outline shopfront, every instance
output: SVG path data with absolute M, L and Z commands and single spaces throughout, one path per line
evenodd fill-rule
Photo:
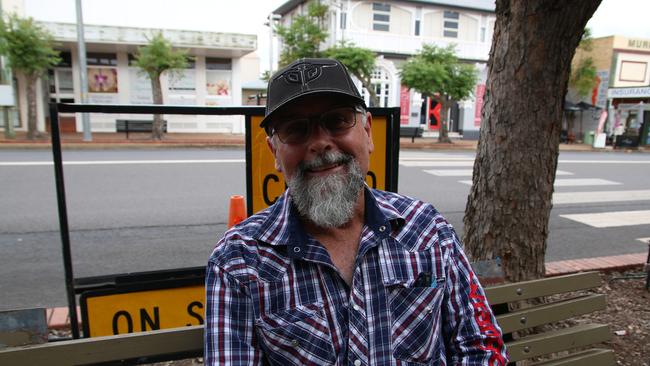
M 608 97 L 610 100 L 609 117 L 610 127 L 609 131 L 612 139 L 612 142 L 615 147 L 622 148 L 644 146 L 650 145 L 650 87 L 635 87 L 633 88 L 610 88 L 608 91 Z

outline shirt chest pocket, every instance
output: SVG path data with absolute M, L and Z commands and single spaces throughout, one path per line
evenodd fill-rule
M 257 321 L 258 332 L 268 359 L 274 365 L 333 365 L 336 360 L 330 331 L 327 321 L 324 316 L 322 306 L 317 304 L 303 305 L 294 308 L 271 314 L 262 315 Z
M 443 293 L 442 288 L 424 287 L 406 287 L 396 286 L 389 290 L 388 300 L 391 318 L 391 337 L 393 356 L 397 359 L 409 362 L 430 364 L 439 353 L 438 348 L 442 346 L 439 339 L 440 331 L 440 312 Z

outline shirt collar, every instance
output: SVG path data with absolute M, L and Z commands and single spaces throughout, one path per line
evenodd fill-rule
M 288 188 L 269 209 L 268 217 L 263 221 L 255 238 L 259 240 L 274 246 L 288 246 L 287 254 L 292 257 L 302 257 L 306 251 L 295 248 L 304 248 L 310 240 L 302 225 L 296 208 L 291 202 Z M 365 186 L 365 225 L 380 238 L 386 238 L 394 229 L 403 225 L 404 219 L 397 209 L 377 191 Z

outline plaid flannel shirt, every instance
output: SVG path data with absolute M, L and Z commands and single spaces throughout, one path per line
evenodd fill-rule
M 340 277 L 325 248 L 303 230 L 287 192 L 273 205 L 229 230 L 216 246 L 207 266 L 206 287 L 207 294 L 205 345 L 205 363 L 209 365 L 434 365 L 506 365 L 507 357 L 501 334 L 483 292 L 462 250 L 458 237 L 449 223 L 429 204 L 392 193 L 365 188 L 365 224 L 362 231 L 351 287 Z

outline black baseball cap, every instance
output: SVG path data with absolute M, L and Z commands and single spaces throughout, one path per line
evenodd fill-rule
M 274 113 L 283 107 L 307 95 L 320 94 L 330 94 L 337 97 L 349 98 L 353 103 L 366 107 L 365 103 L 353 82 L 348 71 L 342 63 L 335 59 L 319 58 L 304 58 L 294 62 L 274 74 L 269 81 L 267 89 L 267 99 L 265 117 L 259 125 L 269 133 L 268 126 Z

